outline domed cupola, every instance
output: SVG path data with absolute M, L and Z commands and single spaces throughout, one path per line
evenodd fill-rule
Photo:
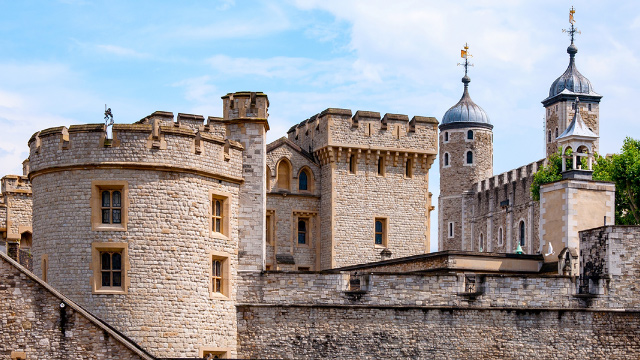
M 593 88 L 589 80 L 579 72 L 575 64 L 575 56 L 578 51 L 577 47 L 573 43 L 567 48 L 567 52 L 570 56 L 570 62 L 568 67 L 564 73 L 552 83 L 549 92 L 549 98 L 553 97 L 560 94 L 573 94 L 599 95 L 593 91 Z
M 488 115 L 481 107 L 474 103 L 469 94 L 468 87 L 470 80 L 465 70 L 465 75 L 462 79 L 464 86 L 464 91 L 462 96 L 458 103 L 449 109 L 444 115 L 442 121 L 442 125 L 461 123 L 477 123 L 490 125 L 490 121 Z

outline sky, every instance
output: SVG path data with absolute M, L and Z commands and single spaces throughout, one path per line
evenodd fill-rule
M 448 108 L 454 105 L 462 94 L 460 49 L 468 42 L 474 66 L 469 69 L 471 98 L 487 112 L 494 127 L 494 174 L 498 174 L 544 157 L 544 110 L 540 102 L 548 96 L 550 84 L 567 69 L 569 37 L 561 31 L 569 27 L 569 7 L 576 5 L 575 24 L 582 33 L 576 37 L 578 70 L 590 80 L 596 92 L 603 95 L 600 110 L 600 145 L 602 153 L 618 152 L 626 135 L 640 139 L 640 123 L 631 111 L 640 98 L 640 2 L 566 1 L 417 1 L 387 0 L 177 1 L 86 1 L 82 0 L 32 1 L 0 0 L 0 174 L 22 174 L 21 162 L 28 157 L 27 141 L 33 133 L 49 127 L 102 122 L 105 103 L 112 109 L 116 123 L 132 123 L 157 110 L 217 116 L 222 116 L 222 94 L 238 91 L 263 91 L 270 98 L 268 142 L 283 137 L 291 126 L 329 107 L 436 117 L 439 121 Z M 437 161 L 430 170 L 430 190 L 436 199 L 440 191 Z M 433 215 L 431 250 L 437 249 L 437 208 Z

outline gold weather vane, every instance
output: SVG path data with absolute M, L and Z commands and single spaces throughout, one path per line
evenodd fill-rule
M 469 57 L 473 57 L 468 51 L 469 48 L 467 43 L 465 43 L 465 45 L 463 49 L 461 51 L 461 58 L 465 59 L 465 62 L 463 63 L 459 63 L 456 65 L 460 66 L 464 66 L 465 70 L 465 75 L 467 75 L 468 67 L 469 66 L 474 66 L 474 65 L 469 63 L 468 60 Z
M 575 34 L 581 34 L 581 31 L 574 27 L 575 20 L 574 18 L 575 10 L 573 6 L 570 10 L 570 12 L 569 21 L 571 25 L 571 29 L 565 29 L 561 30 L 565 33 L 568 33 L 571 38 L 571 44 L 575 43 L 574 42 L 574 38 Z

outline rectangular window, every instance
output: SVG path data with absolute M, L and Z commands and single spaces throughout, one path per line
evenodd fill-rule
M 357 170 L 357 160 L 356 155 L 350 155 L 349 160 L 349 174 L 356 174 Z
M 298 269 L 298 271 L 310 271 L 310 267 L 306 266 L 299 266 Z
M 380 176 L 384 176 L 385 174 L 385 160 L 384 156 L 379 156 L 377 164 L 378 169 L 377 169 L 379 177 Z
M 297 225 L 297 243 L 300 245 L 305 245 L 309 243 L 308 238 L 309 240 L 309 219 L 307 218 L 298 218 Z
M 450 238 L 454 237 L 454 224 L 453 222 L 449 222 L 448 225 L 448 237 Z
M 374 245 L 379 246 L 387 247 L 387 218 L 375 218 L 374 225 Z
M 274 239 L 274 229 L 273 220 L 275 215 L 274 214 L 274 210 L 267 210 L 267 213 L 265 221 L 266 231 L 266 243 L 269 245 L 274 245 L 273 241 Z
M 126 293 L 127 285 L 127 272 L 128 266 L 127 247 L 127 243 L 92 243 L 92 254 L 93 284 L 92 288 L 94 293 L 100 293 L 119 294 Z
M 229 254 L 215 251 L 211 251 L 209 271 L 209 290 L 211 298 L 218 298 L 227 299 L 230 293 L 229 280 L 230 279 Z
M 409 158 L 406 160 L 405 169 L 405 177 L 408 178 L 412 178 L 413 176 L 413 159 Z
M 229 224 L 230 202 L 231 194 L 212 190 L 209 193 L 209 228 L 211 236 L 229 236 Z
M 206 347 L 208 348 L 201 349 L 199 354 L 200 358 L 203 358 L 207 360 L 218 359 L 224 359 L 228 358 L 229 351 L 230 350 L 226 349 L 211 347 Z
M 92 184 L 92 197 L 91 201 L 92 211 L 92 230 L 97 231 L 126 231 L 127 213 L 127 181 L 94 181 Z

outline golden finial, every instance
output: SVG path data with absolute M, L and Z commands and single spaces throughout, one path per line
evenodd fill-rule
M 563 29 L 562 31 L 569 34 L 569 35 L 571 39 L 571 44 L 575 43 L 574 42 L 574 38 L 575 34 L 581 34 L 581 33 L 578 29 L 574 27 L 575 20 L 574 18 L 575 10 L 573 6 L 570 10 L 570 12 L 569 21 L 571 25 L 571 29 Z
M 572 7 L 570 10 L 570 13 L 569 22 L 572 24 L 576 23 L 575 22 L 574 18 L 575 10 L 573 6 Z

